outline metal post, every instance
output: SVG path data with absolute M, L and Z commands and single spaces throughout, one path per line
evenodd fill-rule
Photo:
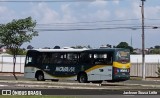
M 144 81 L 145 79 L 145 73 L 146 75 L 145 70 L 145 40 L 144 27 L 144 1 L 146 0 L 141 0 L 142 2 L 141 10 L 142 18 L 142 68 L 143 72 L 142 70 L 143 74 L 142 75 Z

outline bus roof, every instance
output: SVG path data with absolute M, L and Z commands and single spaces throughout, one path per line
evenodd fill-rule
M 32 49 L 27 51 L 31 51 L 44 52 L 80 52 L 85 50 L 89 50 L 87 49 Z
M 100 49 L 102 48 L 98 49 L 73 49 L 69 48 L 71 49 L 37 49 L 27 50 L 29 51 L 42 52 L 80 52 L 84 51 L 93 52 L 100 52 L 111 51 L 124 50 L 123 48 L 104 48 Z

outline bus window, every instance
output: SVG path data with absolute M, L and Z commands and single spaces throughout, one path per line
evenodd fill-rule
M 50 62 L 50 53 L 42 53 L 42 64 L 49 64 Z
M 26 58 L 26 65 L 32 65 L 36 63 L 36 61 L 35 54 L 28 54 Z
M 80 58 L 80 62 L 83 63 L 88 64 L 92 64 L 93 63 L 92 54 L 86 53 L 81 53 Z
M 63 63 L 64 53 L 52 53 L 50 56 L 50 60 L 51 64 L 62 64 Z
M 96 53 L 98 54 L 94 54 L 94 63 L 97 64 L 112 64 L 113 60 L 112 62 L 113 55 L 110 53 Z
M 117 60 L 117 61 L 125 63 L 126 61 L 126 63 L 130 61 L 130 57 L 129 53 L 130 55 L 129 51 L 118 51 L 117 54 L 117 58 L 116 56 Z
M 68 64 L 77 64 L 78 62 L 79 57 L 77 53 L 67 53 L 67 56 L 66 61 L 68 61 L 64 63 Z
M 26 63 L 27 65 L 32 63 L 32 57 L 30 57 L 28 56 L 26 60 Z

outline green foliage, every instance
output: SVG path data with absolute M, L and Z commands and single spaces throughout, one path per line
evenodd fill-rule
M 34 28 L 36 25 L 36 21 L 33 21 L 31 17 L 28 17 L 28 18 L 16 20 L 14 19 L 13 21 L 6 24 L 0 24 L 0 43 L 6 46 L 10 51 L 13 55 L 13 74 L 16 80 L 17 80 L 17 78 L 15 74 L 15 69 L 16 59 L 16 55 L 18 54 L 20 46 L 24 43 L 26 42 L 30 42 L 30 39 L 31 41 L 33 36 L 38 36 L 38 32 L 34 30 Z
M 160 54 L 160 49 L 155 48 L 151 50 L 150 49 L 150 54 Z
M 41 96 L 32 96 L 31 94 L 30 96 L 26 96 L 26 95 L 21 95 L 22 96 L 14 95 L 14 96 L 10 96 L 8 95 L 8 96 L 0 95 L 0 98 L 77 98 L 77 97 L 74 97 L 74 96 L 51 96 L 51 95 L 49 96 L 48 95 L 41 95 Z M 81 97 L 78 97 L 78 98 L 81 98 Z M 83 98 L 83 97 L 82 97 Z
M 155 49 L 160 49 L 160 46 L 158 44 L 157 46 L 156 44 Z
M 128 46 L 129 46 L 127 42 L 121 42 L 115 47 L 120 48 L 128 48 Z
M 124 48 L 129 49 L 132 54 L 133 52 L 133 47 L 129 46 L 127 42 L 121 42 L 115 47 L 118 48 Z
M 34 27 L 36 26 L 36 22 L 31 19 L 33 18 L 29 17 L 28 18 L 16 20 L 13 20 L 13 21 L 6 24 L 1 24 L 0 27 L 0 42 L 6 46 L 11 49 L 19 48 L 22 44 L 26 42 L 30 42 L 30 39 L 31 41 L 33 36 L 38 36 L 38 32 L 36 31 L 34 31 Z
M 160 67 L 158 67 L 158 71 L 155 73 L 159 76 L 157 77 L 160 77 Z
M 81 49 L 86 48 L 91 49 L 92 47 L 90 45 L 86 46 L 76 45 L 78 46 L 72 46 L 71 48 L 77 49 Z
M 27 50 L 22 49 L 18 49 L 17 54 L 18 55 L 26 55 L 27 51 Z M 13 52 L 8 49 L 6 52 L 9 54 L 13 55 L 15 54 L 11 53 Z

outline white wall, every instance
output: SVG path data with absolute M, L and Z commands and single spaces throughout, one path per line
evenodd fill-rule
M 155 72 L 157 71 L 157 67 L 160 67 L 160 55 L 147 55 L 145 56 L 146 60 L 145 58 L 146 64 L 146 75 L 149 77 L 157 77 L 157 74 Z M 131 76 L 142 76 L 142 55 L 133 55 L 129 56 L 131 57 L 131 65 L 132 63 L 131 68 Z M 13 72 L 13 57 L 10 55 L 0 55 L 0 72 Z M 25 56 L 17 56 L 17 62 L 15 68 L 16 66 L 15 71 L 17 72 L 24 73 L 24 68 Z

